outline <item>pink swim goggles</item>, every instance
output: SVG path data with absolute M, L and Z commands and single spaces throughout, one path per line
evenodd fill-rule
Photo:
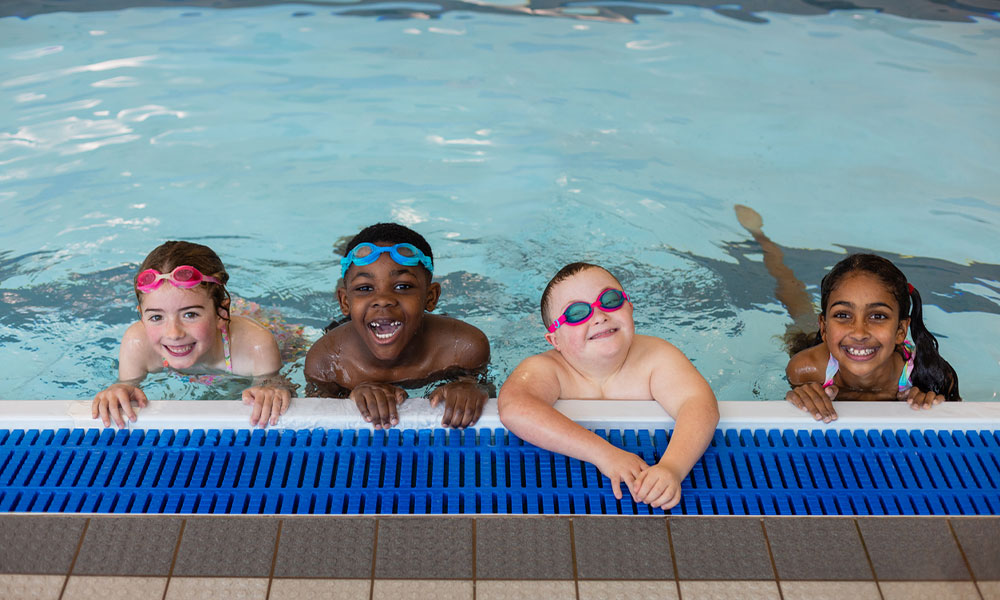
M 148 293 L 158 288 L 164 279 L 168 280 L 175 288 L 190 289 L 203 282 L 222 284 L 218 279 L 203 274 L 195 267 L 183 265 L 176 267 L 171 273 L 161 273 L 154 269 L 148 269 L 141 272 L 136 279 L 136 287 L 140 292 Z
M 561 316 L 548 326 L 547 331 L 552 334 L 562 323 L 574 326 L 580 325 L 589 320 L 593 312 L 594 307 L 599 307 L 604 312 L 613 312 L 619 310 L 627 302 L 632 302 L 624 291 L 613 288 L 606 288 L 599 295 L 597 300 L 593 303 L 575 302 L 569 305 Z

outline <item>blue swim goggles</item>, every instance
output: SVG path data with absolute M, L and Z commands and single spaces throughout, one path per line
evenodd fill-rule
M 433 265 L 431 259 L 415 246 L 408 243 L 400 243 L 390 246 L 380 246 L 370 243 L 361 243 L 352 249 L 345 257 L 341 259 L 342 277 L 345 277 L 350 265 L 364 266 L 374 263 L 384 253 L 389 253 L 393 261 L 402 266 L 412 266 L 421 265 L 433 274 Z

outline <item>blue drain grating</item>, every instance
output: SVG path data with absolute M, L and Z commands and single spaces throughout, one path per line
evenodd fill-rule
M 0 430 L 0 512 L 173 513 L 284 514 L 296 513 L 403 514 L 480 513 L 527 514 L 664 514 L 659 510 L 614 498 L 608 482 L 592 465 L 533 447 L 501 429 L 476 431 L 416 430 L 380 432 L 344 430 L 282 431 L 114 431 L 113 430 Z M 1000 431 L 778 431 L 720 430 L 684 485 L 683 500 L 671 514 L 892 515 L 909 514 L 976 515 L 1000 513 Z M 653 463 L 668 443 L 668 431 L 596 431 L 599 435 Z

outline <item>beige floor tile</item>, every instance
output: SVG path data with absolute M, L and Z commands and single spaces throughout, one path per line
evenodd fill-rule
M 879 584 L 884 600 L 979 600 L 980 596 L 975 584 L 971 581 L 963 582 L 922 581 L 892 582 L 880 581 Z
M 1000 600 L 1000 581 L 979 581 L 978 584 L 979 589 L 984 600 Z
M 680 581 L 680 596 L 685 600 L 780 600 L 780 596 L 777 583 L 773 581 L 752 581 L 739 580 L 735 581 Z
M 0 598 L 15 600 L 58 600 L 65 580 L 64 575 L 24 575 L 2 574 L 0 578 Z
M 579 600 L 678 600 L 678 590 L 676 582 L 672 580 L 634 581 L 585 581 L 578 581 Z
M 529 598 L 543 598 L 547 600 L 576 600 L 576 588 L 573 581 L 506 580 L 478 580 L 475 585 L 476 600 L 519 600 Z
M 174 577 L 169 580 L 165 599 L 171 600 L 266 600 L 268 582 L 267 578 L 220 578 L 198 577 Z
M 367 579 L 273 579 L 268 600 L 369 600 L 371 592 L 371 581 Z
M 167 577 L 89 576 L 71 576 L 68 581 L 61 600 L 147 600 L 151 598 L 162 598 L 167 582 Z
M 372 600 L 473 600 L 473 582 L 469 580 L 391 580 L 383 579 L 374 581 Z
M 877 600 L 881 598 L 877 584 L 873 581 L 781 581 L 780 586 L 784 600 L 842 600 L 848 598 L 852 600 Z

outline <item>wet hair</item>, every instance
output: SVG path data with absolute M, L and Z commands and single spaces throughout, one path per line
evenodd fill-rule
M 428 257 L 433 262 L 433 255 L 430 245 L 422 235 L 407 227 L 394 223 L 377 223 L 363 229 L 350 240 L 344 250 L 344 257 L 348 254 L 357 246 L 363 243 L 369 243 L 376 244 L 380 242 L 392 244 L 408 243 L 416 247 Z M 431 275 L 427 269 L 420 265 L 424 271 Z
M 231 298 L 225 287 L 229 277 L 221 260 L 212 249 L 204 245 L 183 241 L 167 241 L 149 253 L 139 268 L 133 283 L 137 299 L 141 305 L 143 293 L 136 286 L 138 275 L 147 269 L 154 269 L 162 273 L 168 273 L 178 266 L 190 266 L 196 268 L 203 274 L 218 279 L 222 285 L 203 281 L 199 286 L 203 286 L 213 303 L 215 311 L 222 307 L 226 315 L 222 319 L 229 320 L 229 309 Z
M 547 284 L 542 293 L 540 304 L 540 309 L 543 325 L 547 327 L 552 323 L 549 314 L 551 308 L 549 304 L 553 288 L 558 284 L 572 276 L 578 273 L 591 268 L 603 270 L 618 281 L 616 277 L 603 267 L 594 264 L 583 262 L 576 262 L 565 265 L 557 272 Z
M 919 389 L 944 395 L 948 401 L 960 401 L 958 376 L 952 366 L 939 355 L 938 342 L 934 335 L 927 330 L 922 318 L 922 301 L 919 293 L 907 280 L 904 274 L 889 260 L 873 254 L 853 254 L 836 264 L 821 282 L 821 317 L 825 319 L 831 293 L 845 277 L 858 272 L 868 273 L 879 279 L 893 296 L 898 304 L 901 318 L 910 317 L 909 331 L 915 346 L 914 366 L 910 382 Z M 812 336 L 803 333 L 789 342 L 789 351 L 793 354 L 804 349 L 823 343 L 821 332 L 817 332 Z

